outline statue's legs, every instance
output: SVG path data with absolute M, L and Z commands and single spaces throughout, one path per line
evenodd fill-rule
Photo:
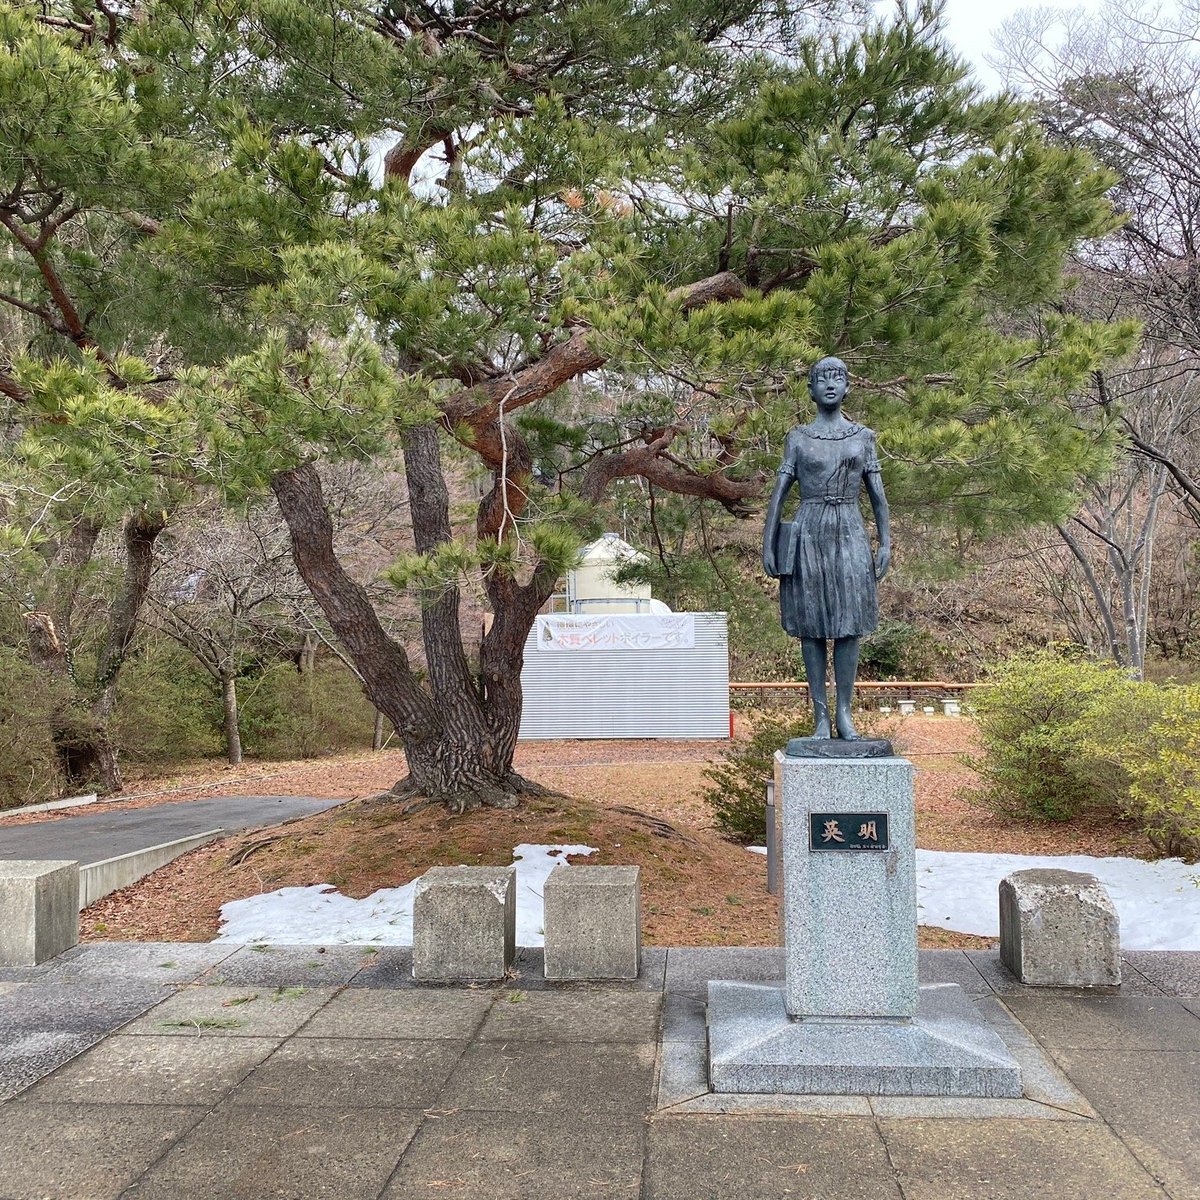
M 801 642 L 809 693 L 812 701 L 814 712 L 814 730 L 813 737 L 829 739 L 832 735 L 828 706 L 826 678 L 827 674 L 827 655 L 826 642 L 822 639 L 802 638 Z
M 860 738 L 851 719 L 851 706 L 859 659 L 859 637 L 843 637 L 835 640 L 833 654 L 836 695 L 836 726 L 840 739 L 853 740 Z M 825 686 L 822 678 L 822 691 Z

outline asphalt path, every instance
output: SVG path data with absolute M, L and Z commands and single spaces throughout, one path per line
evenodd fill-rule
M 174 801 L 150 807 L 120 811 L 102 811 L 107 805 L 90 806 L 83 815 L 0 828 L 0 859 L 44 860 L 48 859 L 75 860 L 85 865 L 222 827 L 227 832 L 275 824 L 321 812 L 346 801 L 342 799 L 299 797 L 219 797 Z

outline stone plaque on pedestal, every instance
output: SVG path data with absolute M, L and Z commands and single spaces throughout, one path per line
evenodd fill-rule
M 805 1094 L 1009 1097 L 1021 1096 L 1020 1069 L 1001 1040 L 957 985 L 918 988 L 913 767 L 897 756 L 857 759 L 777 756 L 775 794 L 781 820 L 783 880 L 781 918 L 785 955 L 783 987 L 716 981 L 710 983 L 707 1013 L 710 1085 L 716 1092 Z
M 785 1006 L 793 1017 L 912 1017 L 917 1009 L 915 838 L 912 764 L 899 757 L 841 760 L 777 756 L 775 800 L 782 817 L 783 907 L 785 914 Z M 888 848 L 850 851 L 851 846 L 879 844 L 882 827 Z M 832 852 L 831 846 L 846 847 L 845 852 Z

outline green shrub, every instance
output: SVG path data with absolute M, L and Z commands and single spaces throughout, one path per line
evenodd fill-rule
M 713 783 L 703 794 L 711 809 L 717 826 L 725 834 L 745 844 L 762 844 L 766 834 L 764 806 L 765 802 L 765 785 L 774 776 L 774 753 L 785 746 L 789 738 L 811 734 L 811 722 L 793 717 L 782 717 L 759 711 L 752 716 L 752 734 L 747 740 L 735 742 L 721 761 L 705 770 L 703 775 Z
M 976 798 L 994 812 L 1013 819 L 1067 820 L 1090 808 L 1123 812 L 1128 800 L 1129 781 L 1117 753 L 1124 725 L 1153 704 L 1153 686 L 1134 682 L 1116 666 L 1084 660 L 1056 650 L 1045 650 L 1007 660 L 994 669 L 985 688 L 978 689 L 973 698 L 984 755 L 969 760 L 982 782 Z
M 859 678 L 870 679 L 925 678 L 923 674 L 914 676 L 908 672 L 910 656 L 923 640 L 922 631 L 909 622 L 884 618 L 874 632 L 863 639 L 860 650 Z
M 240 683 L 241 725 L 243 743 L 248 753 L 274 759 L 310 758 L 333 751 L 371 746 L 375 713 L 356 679 L 340 662 L 319 661 L 311 672 L 301 673 L 290 663 L 274 663 L 253 680 Z
M 220 696 L 215 682 L 194 658 L 171 641 L 151 641 L 121 669 L 117 701 L 110 723 L 110 734 L 125 760 L 162 766 L 189 762 L 219 754 L 223 748 Z
M 61 782 L 52 733 L 52 717 L 66 702 L 66 696 L 31 665 L 26 654 L 8 647 L 0 647 L 0 810 L 51 799 L 58 795 Z
M 1125 767 L 1129 780 L 1129 814 L 1136 819 L 1153 846 L 1163 855 L 1184 857 L 1190 861 L 1200 858 L 1200 685 L 1159 689 L 1165 694 L 1156 720 L 1144 729 L 1140 738 L 1127 744 Z

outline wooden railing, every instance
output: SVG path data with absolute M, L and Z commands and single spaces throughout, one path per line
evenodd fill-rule
M 858 693 L 875 693 L 885 697 L 908 700 L 955 698 L 985 684 L 934 680 L 904 681 L 860 681 L 855 684 Z M 782 682 L 731 682 L 729 686 L 731 693 L 753 693 L 767 691 L 807 690 L 807 684 L 803 682 L 788 681 Z

